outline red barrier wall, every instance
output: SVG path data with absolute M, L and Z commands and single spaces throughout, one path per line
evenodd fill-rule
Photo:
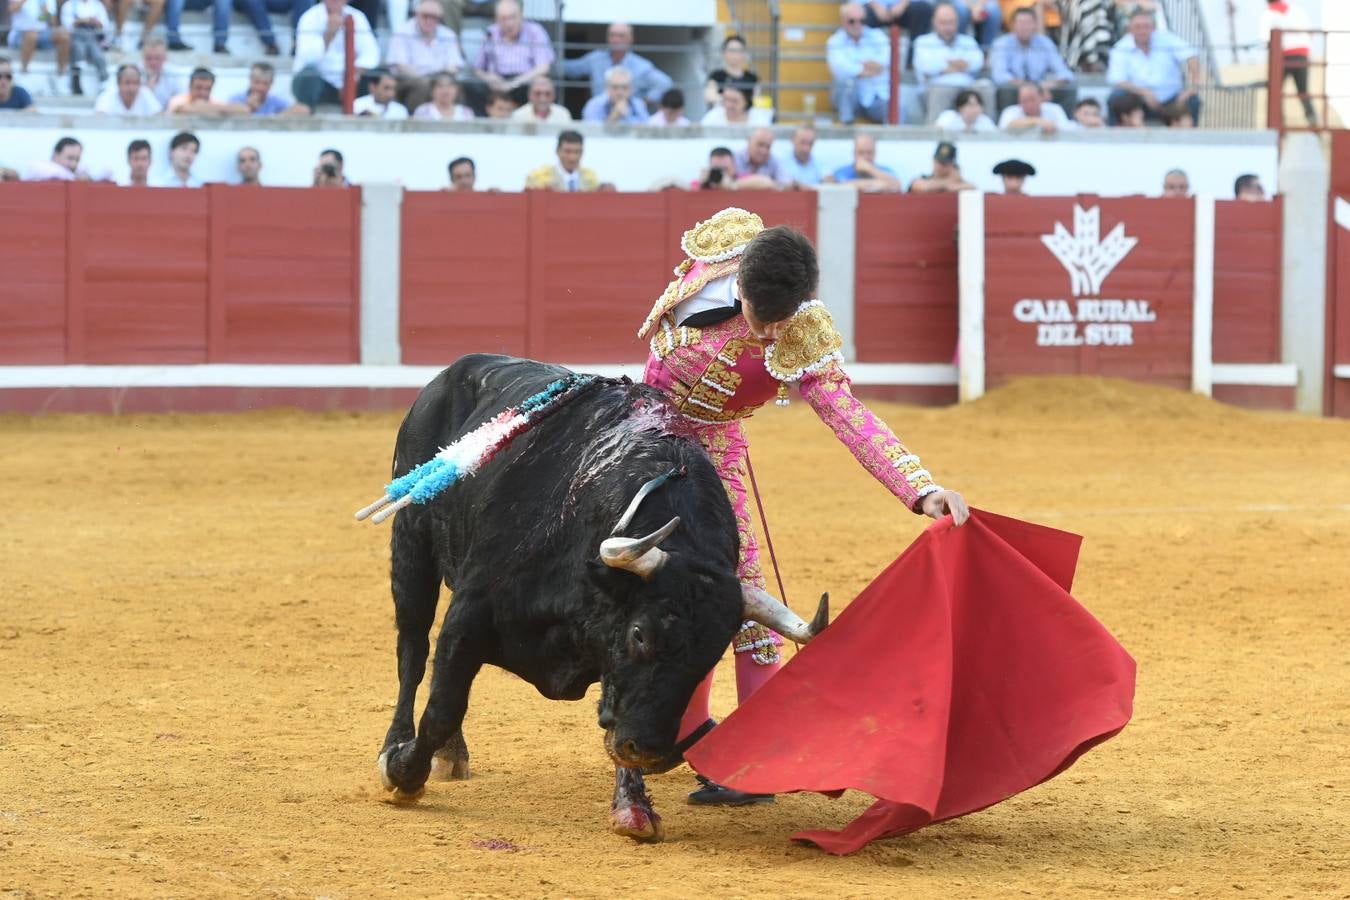
M 1328 301 L 1328 355 L 1329 387 L 1326 404 L 1329 413 L 1335 416 L 1350 417 L 1350 378 L 1336 377 L 1331 370 L 1336 366 L 1350 366 L 1350 228 L 1335 222 L 1335 211 L 1337 198 L 1350 204 L 1350 189 L 1345 194 L 1332 198 L 1332 240 L 1328 248 L 1329 264 L 1332 268 L 1331 285 Z
M 1124 377 L 1183 388 L 1190 388 L 1193 287 L 1194 205 L 1188 202 L 1138 198 L 1042 198 L 993 195 L 986 197 L 985 361 L 987 387 L 994 388 L 1011 376 L 1035 374 L 1080 374 Z M 1075 285 L 1068 269 L 1041 239 L 1059 233 L 1068 243 L 1082 242 L 1077 252 L 1087 260 L 1086 272 L 1106 273 L 1100 285 Z M 1142 301 L 1133 307 L 1153 321 L 1127 321 L 1118 316 L 1083 317 L 1083 302 L 1095 300 Z M 1115 226 L 1123 224 L 1125 237 L 1138 241 L 1117 263 L 1093 266 L 1091 251 L 1108 244 Z M 1076 222 L 1079 209 L 1088 221 Z
M 855 338 L 859 362 L 882 362 L 951 363 L 956 346 L 958 326 L 957 198 L 956 194 L 861 194 L 858 199 L 856 233 Z
M 673 191 L 649 194 L 572 194 L 545 192 L 478 194 L 408 192 L 403 199 L 400 328 L 404 364 L 447 364 L 464 353 L 485 350 L 572 362 L 641 362 L 648 351 L 635 332 L 681 261 L 679 238 L 686 228 L 729 204 L 728 194 Z M 816 198 L 809 192 L 738 194 L 734 202 L 762 216 L 768 225 L 791 224 L 815 238 Z
M 359 361 L 359 190 L 254 189 L 217 185 L 194 191 L 130 191 L 103 184 L 9 184 L 0 195 L 0 227 L 19 238 L 5 261 L 5 277 L 0 280 L 0 364 L 171 364 L 221 362 L 347 363 Z
M 1268 203 L 1255 203 L 1233 200 L 1217 201 L 1215 205 L 1215 249 L 1213 359 L 1218 363 L 1277 363 L 1281 361 L 1281 318 L 1283 198 L 1278 196 Z

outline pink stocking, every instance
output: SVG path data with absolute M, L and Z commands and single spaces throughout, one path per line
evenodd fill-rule
M 738 704 L 743 704 L 781 668 L 783 662 L 779 661 L 767 665 L 758 663 L 753 660 L 750 653 L 735 653 L 735 662 Z

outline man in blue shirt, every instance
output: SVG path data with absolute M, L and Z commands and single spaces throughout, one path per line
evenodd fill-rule
M 648 110 L 641 99 L 633 96 L 633 75 L 629 70 L 617 66 L 608 70 L 604 77 L 604 93 L 596 94 L 583 106 L 582 121 L 616 124 L 646 124 L 649 118 Z
M 1031 7 L 1023 7 L 1014 11 L 1009 33 L 1002 35 L 992 45 L 990 60 L 991 75 L 997 88 L 997 102 L 1000 110 L 1015 103 L 1021 85 L 1028 83 L 1036 84 L 1051 91 L 1054 101 L 1065 109 L 1072 109 L 1076 103 L 1077 91 L 1074 85 L 1075 76 L 1061 56 L 1055 43 L 1043 34 L 1038 33 L 1038 24 L 1035 12 Z
M 933 16 L 933 31 L 916 39 L 914 43 L 913 67 L 918 78 L 927 121 L 930 125 L 945 110 L 951 107 L 955 98 L 962 90 L 971 89 L 979 93 L 986 109 L 993 109 L 995 98 L 992 84 L 978 76 L 984 65 L 984 54 L 973 37 L 959 32 L 957 11 L 947 3 L 935 8 Z
M 816 186 L 822 182 L 823 176 L 812 154 L 817 135 L 816 130 L 807 124 L 796 128 L 792 136 L 792 151 L 783 164 L 783 169 L 791 183 L 803 186 Z
M 0 110 L 31 110 L 33 101 L 30 95 L 23 87 L 15 85 L 12 64 L 8 57 L 0 56 Z
M 891 168 L 876 164 L 876 140 L 871 134 L 859 134 L 854 139 L 854 163 L 838 168 L 833 174 L 834 181 L 843 184 L 852 183 L 861 190 L 879 192 L 901 190 L 902 184 Z
M 661 96 L 674 85 L 672 79 L 650 61 L 631 50 L 634 40 L 632 27 L 624 23 L 612 23 L 607 30 L 608 49 L 595 49 L 576 59 L 563 61 L 563 74 L 566 79 L 588 79 L 593 96 L 599 96 L 604 90 L 606 72 L 615 67 L 622 67 L 631 73 L 634 92 L 650 106 L 659 106 Z
M 876 123 L 886 123 L 889 102 L 890 68 L 890 40 L 880 29 L 864 27 L 864 8 L 858 3 L 845 3 L 840 8 L 841 27 L 826 41 L 827 61 L 832 75 L 832 100 L 839 122 L 850 125 L 860 112 Z
M 1110 54 L 1107 79 L 1114 89 L 1107 102 L 1124 93 L 1133 93 L 1144 102 L 1146 118 L 1161 120 L 1163 107 L 1174 104 L 1185 105 L 1194 123 L 1199 124 L 1200 102 L 1196 88 L 1201 84 L 1201 70 L 1196 51 L 1173 33 L 1156 30 L 1156 22 L 1153 12 L 1136 8 L 1129 21 L 1129 33 L 1114 45 Z M 1113 115 L 1110 125 L 1118 124 Z

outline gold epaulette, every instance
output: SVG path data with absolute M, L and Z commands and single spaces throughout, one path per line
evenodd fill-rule
M 701 291 L 708 283 L 736 272 L 739 265 L 739 258 L 733 258 L 722 262 L 709 265 L 693 279 L 685 280 L 684 276 L 692 265 L 693 260 L 686 260 L 676 271 L 677 276 L 667 287 L 654 306 L 648 317 L 644 321 L 638 333 L 638 338 L 646 338 L 662 317 L 680 303 Z
M 808 372 L 816 371 L 833 361 L 842 361 L 842 338 L 834 327 L 831 315 L 820 300 L 811 300 L 802 304 L 787 321 L 777 340 L 765 347 L 765 366 L 770 375 L 779 381 L 788 382 L 798 381 Z
M 747 244 L 765 228 L 760 217 L 743 209 L 732 207 L 722 210 L 685 232 L 681 240 L 681 248 L 687 257 L 675 270 L 676 279 L 669 284 L 638 331 L 639 338 L 646 338 L 661 318 L 683 300 L 693 296 L 711 281 L 735 272 L 741 255 Z M 685 282 L 685 277 L 696 263 L 703 263 L 707 268 L 696 277 Z

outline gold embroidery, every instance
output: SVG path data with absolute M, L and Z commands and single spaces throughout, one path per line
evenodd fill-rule
M 830 314 L 819 301 L 806 304 L 788 319 L 785 328 L 766 354 L 766 369 L 774 378 L 784 381 L 796 381 L 812 367 L 824 365 L 842 349 L 842 339 L 834 327 Z
M 765 227 L 759 215 L 732 206 L 720 211 L 707 220 L 699 223 L 684 233 L 681 240 L 681 247 L 688 256 L 696 260 L 708 262 L 719 262 L 736 253 Z
M 754 411 L 754 407 L 727 411 L 725 407 L 741 384 L 742 376 L 730 368 L 745 349 L 748 342 L 740 338 L 732 338 L 727 341 L 712 359 L 698 382 L 679 404 L 680 411 L 692 418 L 709 423 L 720 423 L 750 416 Z
M 682 301 L 696 294 L 710 282 L 736 272 L 739 264 L 738 258 L 709 265 L 695 277 L 685 280 L 685 274 L 691 266 L 691 261 L 686 259 L 680 268 L 684 271 L 669 283 L 638 331 L 639 338 L 647 337 L 659 320 Z

